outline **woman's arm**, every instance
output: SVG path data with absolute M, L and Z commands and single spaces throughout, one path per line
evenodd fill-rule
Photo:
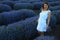
M 39 14 L 38 17 L 36 21 L 38 23 L 39 18 Z
M 50 22 L 50 19 L 51 13 L 49 11 L 48 15 L 48 19 L 47 28 Z
M 38 23 L 39 16 L 36 22 Z

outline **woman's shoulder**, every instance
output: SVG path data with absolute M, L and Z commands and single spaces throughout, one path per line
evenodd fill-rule
M 51 10 L 48 10 L 48 12 L 51 12 Z

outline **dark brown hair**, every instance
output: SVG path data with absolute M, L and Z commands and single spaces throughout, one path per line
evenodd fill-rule
M 44 2 L 41 7 L 44 8 L 44 4 L 47 4 L 49 9 L 49 5 L 48 2 Z

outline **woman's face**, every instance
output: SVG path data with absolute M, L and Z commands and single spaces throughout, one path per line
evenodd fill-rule
M 46 4 L 44 4 L 44 9 L 48 10 L 46 9 L 48 9 L 48 5 Z

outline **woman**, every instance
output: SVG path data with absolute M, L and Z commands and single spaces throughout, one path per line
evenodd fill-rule
M 44 32 L 46 32 L 49 25 L 51 12 L 48 8 L 49 8 L 49 4 L 46 2 L 42 5 L 41 10 L 41 11 L 39 15 L 38 21 L 37 30 L 41 36 L 44 36 Z M 49 19 L 48 20 L 48 21 L 45 20 Z

